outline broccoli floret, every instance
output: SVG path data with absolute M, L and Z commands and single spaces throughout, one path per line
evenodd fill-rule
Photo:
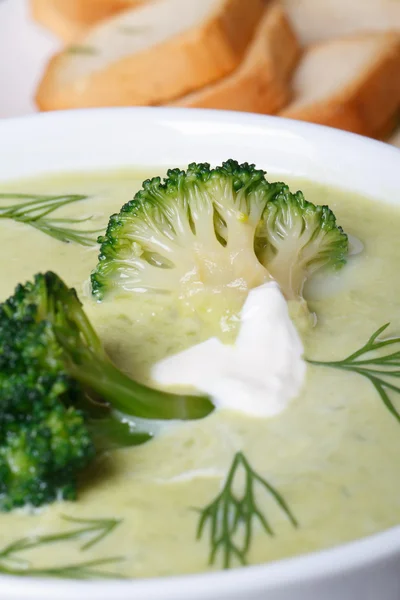
M 66 408 L 59 402 L 50 408 L 43 409 L 41 415 L 27 423 L 15 422 L 10 424 L 0 443 L 0 510 L 7 510 L 26 505 L 38 506 L 59 499 L 76 500 L 77 475 L 87 467 L 95 455 L 95 448 L 88 431 L 85 417 L 80 411 L 73 408 Z
M 59 498 L 72 499 L 76 496 L 76 481 L 78 473 L 87 466 L 95 455 L 95 449 L 87 428 L 85 416 L 73 403 L 78 403 L 80 389 L 76 382 L 68 376 L 59 357 L 59 345 L 55 338 L 51 323 L 45 320 L 47 296 L 44 277 L 37 277 L 34 284 L 18 287 L 14 295 L 0 307 L 0 509 L 8 510 L 25 505 L 39 506 Z
M 227 287 L 249 289 L 269 280 L 269 273 L 257 259 L 254 250 L 255 231 L 267 204 L 283 184 L 271 184 L 266 181 L 264 171 L 256 169 L 254 165 L 240 164 L 230 159 L 220 167 L 211 169 L 209 164 L 190 164 L 186 172 L 178 169 L 168 171 L 168 177 L 163 181 L 158 177 L 144 182 L 143 187 L 130 202 L 123 206 L 120 213 L 111 217 L 105 236 L 100 238 L 101 248 L 98 265 L 92 276 L 92 287 L 94 295 L 100 300 L 111 293 L 122 294 L 126 292 L 175 292 L 192 294 L 199 290 L 220 291 Z
M 348 237 L 337 224 L 335 216 L 328 206 L 316 206 L 306 200 L 301 192 L 293 193 L 285 186 L 267 205 L 257 229 L 255 242 L 257 255 L 260 261 L 279 284 L 285 296 L 288 300 L 303 302 L 303 288 L 306 280 L 318 270 L 327 266 L 336 269 L 340 268 L 345 264 L 348 251 Z
M 110 447 L 127 444 L 141 443 L 151 438 L 151 422 L 148 431 L 131 435 L 130 425 L 125 422 L 127 415 L 151 419 L 194 419 L 204 417 L 214 409 L 208 397 L 170 394 L 149 388 L 132 380 L 117 369 L 108 358 L 98 337 L 86 316 L 74 290 L 68 288 L 58 276 L 51 272 L 34 276 L 34 281 L 17 287 L 15 294 L 0 306 L 0 509 L 7 510 L 27 504 L 38 506 L 58 498 L 75 499 L 78 477 L 94 458 L 98 441 L 103 449 L 108 430 L 111 438 Z
M 316 206 L 305 200 L 300 191 L 293 195 L 284 183 L 267 183 L 264 171 L 256 169 L 254 165 L 241 164 L 231 160 L 212 170 L 208 164 L 190 164 L 186 172 L 176 169 L 170 170 L 164 182 L 158 177 L 144 182 L 143 187 L 130 202 L 123 206 L 120 213 L 111 217 L 105 236 L 99 238 L 101 249 L 98 264 L 91 277 L 93 294 L 100 301 L 109 295 L 136 292 L 177 292 L 185 297 L 201 290 L 222 291 L 228 288 L 248 290 L 272 278 L 277 280 L 288 300 L 304 302 L 302 294 L 305 281 L 317 270 L 324 266 L 340 267 L 345 263 L 348 250 L 347 236 L 337 224 L 332 212 L 327 206 Z

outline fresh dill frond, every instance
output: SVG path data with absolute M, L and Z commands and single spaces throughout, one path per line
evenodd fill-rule
M 55 543 L 69 543 L 77 540 L 81 542 L 79 550 L 84 552 L 100 542 L 107 536 L 122 522 L 118 519 L 81 519 L 62 515 L 62 519 L 77 526 L 72 529 L 52 534 L 37 535 L 21 538 L 9 544 L 0 550 L 0 573 L 9 575 L 28 576 L 42 576 L 81 579 L 119 577 L 119 575 L 105 571 L 99 571 L 98 567 L 121 561 L 123 557 L 109 557 L 100 559 L 78 562 L 60 566 L 37 568 L 32 567 L 30 562 L 20 557 L 22 553 Z
M 389 328 L 390 323 L 386 323 L 373 333 L 366 343 L 358 350 L 342 360 L 338 361 L 323 361 L 307 360 L 309 364 L 328 367 L 355 373 L 364 377 L 371 382 L 385 406 L 394 417 L 400 422 L 400 414 L 390 397 L 389 393 L 400 394 L 400 386 L 395 384 L 395 380 L 400 378 L 400 337 L 385 338 L 381 340 L 380 336 Z M 389 353 L 380 351 L 388 347 Z
M 20 223 L 24 223 L 62 242 L 75 243 L 85 246 L 92 246 L 96 244 L 98 235 L 102 229 L 80 229 L 79 224 L 90 221 L 93 217 L 77 218 L 57 218 L 52 215 L 55 211 L 70 204 L 85 200 L 89 197 L 84 195 L 72 194 L 52 196 L 48 195 L 40 195 L 5 193 L 0 193 L 0 219 L 10 219 Z M 3 204 L 7 201 L 16 201 L 10 204 Z
M 81 550 L 87 550 L 100 542 L 108 535 L 121 523 L 121 519 L 83 519 L 70 517 L 63 514 L 62 519 L 71 523 L 77 524 L 83 526 L 74 532 L 70 532 L 70 535 L 74 535 L 80 537 L 89 535 L 91 539 L 90 539 L 81 546 Z
M 66 52 L 70 54 L 83 55 L 94 55 L 98 54 L 99 50 L 94 47 L 79 45 L 72 45 L 68 47 L 67 46 Z
M 73 563 L 64 566 L 39 569 L 41 568 L 5 567 L 0 564 L 0 573 L 4 575 L 32 577 L 49 577 L 67 579 L 80 579 L 84 580 L 95 579 L 121 579 L 122 576 L 113 572 L 97 569 L 106 565 L 114 564 L 123 560 L 123 557 L 113 557 L 83 562 Z
M 123 34 L 130 35 L 139 35 L 148 33 L 150 31 L 150 27 L 146 26 L 137 26 L 123 25 L 118 27 L 118 31 Z
M 256 498 L 256 487 L 261 488 L 269 495 L 283 512 L 294 527 L 298 528 L 298 523 L 282 495 L 269 483 L 254 470 L 242 452 L 238 452 L 235 456 L 221 491 L 217 497 L 207 506 L 199 511 L 200 515 L 197 532 L 197 539 L 201 539 L 207 525 L 209 525 L 210 546 L 209 565 L 215 564 L 218 554 L 222 554 L 222 562 L 224 570 L 230 568 L 234 559 L 243 565 L 247 565 L 247 555 L 250 549 L 253 537 L 254 527 L 258 523 L 268 535 L 273 536 L 274 532 L 265 513 L 260 507 Z M 244 488 L 241 494 L 237 492 L 238 481 L 244 475 Z

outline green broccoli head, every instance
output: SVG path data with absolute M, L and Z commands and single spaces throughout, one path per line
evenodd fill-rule
M 37 274 L 33 281 L 17 287 L 15 294 L 0 306 L 0 509 L 7 510 L 27 504 L 35 506 L 50 502 L 57 498 L 72 499 L 76 496 L 77 482 L 81 473 L 92 461 L 97 450 L 139 444 L 151 440 L 153 427 L 150 421 L 147 431 L 137 432 L 131 423 L 127 423 L 127 415 L 152 419 L 197 419 L 208 415 L 214 408 L 208 397 L 171 394 L 149 388 L 132 380 L 116 368 L 108 358 L 98 337 L 91 325 L 74 290 L 69 288 L 55 273 Z
M 302 301 L 303 288 L 306 280 L 318 270 L 324 267 L 339 269 L 345 264 L 348 251 L 348 237 L 337 224 L 335 216 L 328 206 L 317 206 L 307 201 L 301 192 L 293 193 L 285 186 L 266 207 L 256 233 L 256 253 L 260 261 L 279 284 L 283 292 L 288 300 Z
M 59 472 L 64 477 L 66 473 L 75 478 L 76 474 L 84 469 L 95 454 L 95 448 L 87 424 L 87 416 L 84 411 L 71 407 L 66 407 L 59 402 L 46 418 L 43 424 L 45 428 L 49 433 L 49 439 L 52 461 L 52 469 L 56 477 Z
M 71 400 L 75 395 L 76 389 L 65 370 L 61 359 L 59 345 L 55 338 L 52 326 L 47 320 L 41 320 L 46 297 L 43 291 L 43 277 L 39 275 L 33 283 L 17 287 L 15 294 L 0 306 L 0 434 L 10 421 L 21 422 L 31 421 L 41 414 L 44 398 L 47 406 L 52 406 L 59 397 L 66 399 L 69 395 Z M 37 295 L 34 299 L 34 289 Z
M 58 485 L 52 485 L 51 477 L 46 474 L 51 468 L 51 453 L 49 441 L 49 433 L 41 426 L 32 423 L 29 427 L 23 425 L 15 426 L 10 425 L 7 432 L 1 441 L 0 450 L 0 471 L 1 475 L 0 492 L 0 505 L 2 510 L 9 510 L 26 505 L 39 506 L 44 503 L 52 501 L 59 493 Z
M 26 423 L 9 423 L 7 430 L 0 440 L 0 510 L 8 510 L 27 505 L 36 507 L 57 500 L 76 500 L 77 482 L 80 472 L 87 467 L 95 455 L 95 448 L 88 431 L 85 416 L 79 411 L 71 407 L 67 409 L 59 402 L 52 407 L 42 411 L 41 417 L 37 417 Z
M 76 381 L 69 376 L 62 362 L 60 349 L 50 322 L 40 318 L 47 315 L 47 295 L 44 275 L 36 277 L 34 282 L 18 287 L 14 295 L 0 307 L 0 509 L 6 510 L 25 505 L 39 506 L 59 498 L 73 499 L 75 493 L 77 476 L 94 458 L 95 449 L 87 430 L 84 414 L 74 406 L 78 401 L 81 391 Z
M 33 282 L 17 288 L 15 294 L 0 307 L 0 381 L 5 380 L 4 391 L 12 386 L 10 398 L 16 398 L 18 385 L 23 391 L 25 382 L 33 381 L 38 395 L 48 397 L 54 384 L 61 397 L 60 389 L 64 389 L 62 397 L 64 404 L 73 406 L 89 397 L 103 402 L 100 406 L 111 405 L 116 410 L 132 416 L 150 419 L 188 419 L 204 417 L 214 409 L 207 397 L 188 395 L 171 394 L 152 389 L 132 380 L 117 369 L 106 355 L 102 343 L 86 315 L 74 289 L 68 287 L 54 272 L 36 275 Z M 21 392 L 21 412 L 26 414 L 26 400 Z M 8 375 L 16 376 L 9 380 Z
M 112 216 L 105 236 L 98 240 L 102 243 L 98 266 L 92 274 L 92 287 L 94 295 L 101 300 L 111 293 L 122 294 L 126 292 L 179 292 L 183 294 L 205 289 L 220 290 L 226 287 L 246 289 L 256 286 L 269 279 L 268 272 L 257 259 L 254 252 L 254 237 L 257 226 L 268 202 L 276 193 L 281 184 L 269 184 L 265 178 L 265 172 L 246 163 L 241 165 L 231 159 L 219 167 L 211 169 L 209 164 L 190 164 L 186 172 L 176 169 L 168 171 L 168 177 L 163 181 L 158 177 L 144 182 L 143 187 L 132 201 L 123 206 L 119 214 Z

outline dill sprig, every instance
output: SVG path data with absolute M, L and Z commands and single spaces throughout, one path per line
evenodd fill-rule
M 379 395 L 384 405 L 395 418 L 400 422 L 400 413 L 396 408 L 389 395 L 392 392 L 396 394 L 400 394 L 400 386 L 391 381 L 390 378 L 400 378 L 400 337 L 395 337 L 380 339 L 381 334 L 386 331 L 391 323 L 386 323 L 377 330 L 360 349 L 353 353 L 343 360 L 323 362 L 324 361 L 307 360 L 310 364 L 338 369 L 353 372 L 362 376 L 369 380 Z M 386 348 L 390 349 L 388 353 L 383 353 L 378 351 Z M 371 357 L 370 353 L 378 353 Z M 397 350 L 395 345 L 399 345 Z
M 207 525 L 209 525 L 210 535 L 210 546 L 209 565 L 215 564 L 218 553 L 222 553 L 222 561 L 224 570 L 230 568 L 234 559 L 244 566 L 247 562 L 247 555 L 251 545 L 254 527 L 258 522 L 268 535 L 273 536 L 274 532 L 266 516 L 259 506 L 256 499 L 256 487 L 260 488 L 267 492 L 283 512 L 294 527 L 298 527 L 298 523 L 282 495 L 253 469 L 242 452 L 238 452 L 235 456 L 222 489 L 218 496 L 207 506 L 200 511 L 200 517 L 197 532 L 197 539 L 201 538 Z M 238 480 L 244 475 L 244 489 L 240 495 L 237 491 Z
M 94 55 L 98 54 L 99 51 L 95 47 L 79 45 L 72 45 L 66 48 L 66 52 L 70 54 L 85 55 Z
M 17 201 L 8 205 L 0 204 L 0 219 L 11 219 L 17 222 L 29 225 L 58 240 L 65 242 L 71 242 L 86 246 L 91 246 L 96 244 L 97 239 L 100 229 L 92 229 L 82 230 L 75 226 L 88 221 L 93 217 L 86 217 L 81 219 L 75 218 L 57 218 L 52 215 L 55 211 L 67 205 L 87 199 L 85 195 L 72 194 L 55 196 L 7 193 L 0 193 L 0 201 Z
M 5 575 L 31 577 L 50 577 L 66 579 L 104 579 L 108 578 L 113 579 L 121 578 L 121 576 L 115 573 L 103 570 L 99 571 L 98 568 L 107 565 L 113 564 L 120 561 L 122 557 L 110 557 L 112 558 L 100 559 L 84 562 L 72 563 L 64 566 L 39 569 L 31 568 L 18 568 L 6 567 L 0 564 L 0 574 Z
M 80 551 L 86 551 L 101 541 L 119 525 L 121 521 L 117 519 L 79 519 L 66 516 L 61 516 L 64 520 L 77 526 L 68 531 L 53 534 L 37 535 L 21 538 L 9 544 L 0 550 L 0 573 L 9 575 L 28 576 L 42 576 L 78 579 L 89 579 L 95 577 L 107 578 L 120 576 L 103 570 L 99 571 L 98 568 L 120 561 L 122 557 L 109 557 L 100 559 L 78 562 L 60 566 L 41 568 L 32 568 L 30 562 L 19 556 L 24 552 L 51 544 L 63 542 L 72 542 L 76 540 L 84 540 L 79 547 Z

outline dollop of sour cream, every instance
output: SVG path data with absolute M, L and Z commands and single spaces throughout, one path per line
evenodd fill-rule
M 226 345 L 216 338 L 211 338 L 184 351 L 158 362 L 153 368 L 152 375 L 156 382 L 165 386 L 191 386 L 211 396 L 217 408 L 237 411 L 252 416 L 266 417 L 275 415 L 283 411 L 291 400 L 298 395 L 305 379 L 306 365 L 303 357 L 304 349 L 299 335 L 289 315 L 287 303 L 276 282 L 268 282 L 250 291 L 241 312 L 239 333 L 234 345 Z

